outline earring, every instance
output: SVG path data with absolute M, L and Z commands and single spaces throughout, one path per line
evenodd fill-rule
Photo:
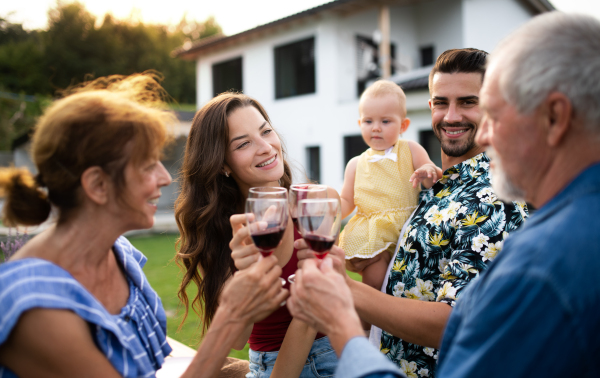
M 229 177 L 229 172 L 225 171 L 224 173 L 226 177 Z

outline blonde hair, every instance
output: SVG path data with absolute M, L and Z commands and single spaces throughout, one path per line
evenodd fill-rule
M 159 77 L 151 72 L 127 77 L 117 75 L 98 79 L 69 89 L 67 97 L 56 101 L 46 110 L 36 125 L 32 140 L 32 157 L 39 173 L 35 177 L 25 169 L 8 168 L 0 169 L 0 195 L 7 197 L 4 208 L 4 222 L 9 225 L 38 225 L 48 218 L 51 204 L 59 209 L 59 223 L 70 210 L 80 205 L 79 191 L 81 174 L 89 167 L 98 166 L 110 175 L 120 194 L 124 186 L 124 169 L 129 162 L 136 165 L 151 157 L 159 157 L 161 149 L 171 138 L 166 127 L 175 120 L 173 113 L 164 109 L 164 100 L 166 93 L 158 83 Z
M 406 107 L 406 96 L 404 92 L 399 85 L 391 81 L 387 80 L 377 80 L 363 92 L 360 98 L 359 105 L 359 109 L 361 108 L 363 101 L 367 98 L 381 97 L 387 95 L 396 95 L 398 98 L 401 117 L 405 118 L 407 114 Z

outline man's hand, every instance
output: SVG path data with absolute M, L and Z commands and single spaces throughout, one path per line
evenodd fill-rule
M 306 260 L 302 269 L 296 272 L 295 282 L 291 287 L 292 294 L 288 301 L 288 308 L 293 316 L 307 323 L 312 327 L 329 336 L 333 347 L 340 356 L 343 347 L 350 338 L 364 335 L 358 315 L 355 310 L 351 292 L 345 281 L 344 277 L 334 270 L 333 265 L 334 259 L 326 257 L 318 267 L 314 259 Z
M 265 318 L 283 304 L 289 295 L 288 290 L 282 288 L 282 283 L 280 277 L 282 270 L 277 264 L 277 259 L 272 256 L 265 258 L 260 257 L 258 262 L 243 270 L 237 271 L 224 287 L 220 299 L 219 310 L 227 311 L 229 320 L 235 321 L 239 321 L 245 324 L 249 324 L 257 322 Z
M 245 226 L 246 218 L 246 214 L 237 214 L 230 217 L 230 221 L 232 228 L 233 236 L 229 245 L 232 252 L 231 256 L 237 269 L 239 270 L 243 270 L 249 267 L 257 261 L 258 261 L 260 254 L 258 249 L 254 244 L 250 236 L 249 228 Z M 252 213 L 249 217 L 253 217 Z
M 433 164 L 424 164 L 416 170 L 414 172 L 409 179 L 409 182 L 413 182 L 412 183 L 413 188 L 417 188 L 420 183 L 427 187 L 431 187 L 438 179 L 438 171 L 441 172 L 438 167 Z

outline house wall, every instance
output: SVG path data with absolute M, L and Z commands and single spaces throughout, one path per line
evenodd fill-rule
M 491 52 L 501 40 L 503 38 L 531 18 L 534 15 L 518 0 L 462 0 L 463 4 L 462 11 L 462 16 L 464 21 L 462 25 L 464 40 L 462 47 L 472 47 Z
M 240 46 L 206 55 L 197 61 L 198 108 L 212 98 L 212 85 L 211 66 L 216 63 L 242 56 L 243 62 L 243 91 L 261 102 L 269 114 L 274 126 L 286 144 L 289 160 L 295 168 L 295 182 L 304 181 L 304 168 L 307 164 L 306 147 L 320 146 L 321 160 L 321 182 L 340 190 L 343 184 L 344 158 L 343 137 L 349 135 L 359 135 L 358 116 L 357 67 L 356 35 L 371 37 L 378 26 L 378 8 L 374 8 L 345 16 L 325 12 L 317 19 L 255 40 Z M 390 37 L 397 49 L 397 61 L 411 70 L 420 66 L 420 47 L 433 45 L 435 57 L 449 48 L 476 47 L 491 50 L 500 38 L 531 16 L 517 0 L 432 0 L 411 5 L 390 7 L 391 26 Z M 274 65 L 274 47 L 296 41 L 315 36 L 316 93 L 275 100 Z M 431 118 L 427 102 L 429 97 L 427 89 L 407 93 L 407 107 L 411 125 L 403 138 L 419 141 L 419 131 L 431 129 Z
M 445 50 L 455 48 L 461 48 L 463 40 L 463 31 L 461 26 L 463 23 L 463 17 L 462 4 L 460 0 L 437 0 L 433 1 L 420 3 L 415 6 L 415 21 L 418 46 L 434 45 L 434 55 L 436 57 Z

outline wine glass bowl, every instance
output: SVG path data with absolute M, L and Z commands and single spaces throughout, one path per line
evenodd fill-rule
M 341 207 L 338 199 L 329 199 L 319 198 L 317 199 L 310 199 L 300 200 L 298 204 L 298 225 L 302 236 L 307 243 L 310 249 L 314 252 L 316 257 L 321 259 L 325 257 L 335 242 L 339 234 L 342 220 L 341 213 Z
M 287 201 L 288 195 L 288 190 L 283 187 L 253 187 L 249 189 L 248 198 L 263 198 L 282 199 L 286 199 Z
M 290 215 L 295 226 L 298 230 L 298 201 L 306 199 L 310 199 L 327 198 L 327 186 L 307 183 L 303 184 L 297 184 L 291 185 L 289 192 L 289 205 Z
M 263 256 L 269 256 L 280 243 L 286 228 L 288 220 L 288 212 L 287 199 L 277 198 L 248 198 L 246 202 L 246 217 L 249 230 L 252 240 Z
M 341 211 L 341 206 L 339 200 L 335 198 L 318 198 L 314 199 L 306 199 L 298 201 L 298 227 L 303 238 L 313 252 L 316 258 L 322 259 L 326 256 L 338 237 L 340 231 L 342 218 Z M 291 284 L 295 282 L 295 274 L 288 276 L 288 280 Z

